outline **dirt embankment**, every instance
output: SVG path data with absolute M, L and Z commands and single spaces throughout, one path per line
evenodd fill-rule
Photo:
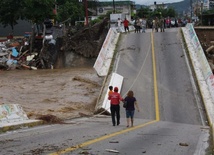
M 98 55 L 104 41 L 108 32 L 108 20 L 107 18 L 98 23 L 90 27 L 86 27 L 73 34 L 72 30 L 68 30 L 66 37 L 64 37 L 64 43 L 63 48 L 66 53 L 71 51 L 78 54 L 83 56 L 87 58 L 96 58 Z
M 214 28 L 212 27 L 204 28 L 206 27 L 200 27 L 202 28 L 198 27 L 198 29 L 196 26 L 195 30 L 202 47 L 204 51 L 211 68 L 214 74 Z

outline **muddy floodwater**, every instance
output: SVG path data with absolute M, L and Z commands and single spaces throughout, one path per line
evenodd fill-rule
M 85 115 L 93 115 L 95 105 L 102 85 L 103 79 L 97 75 L 95 70 L 91 67 L 78 67 L 66 69 L 28 70 L 20 70 L 4 71 L 0 71 L 0 104 L 20 104 L 25 112 L 26 112 L 29 118 L 34 119 L 39 117 L 42 115 L 53 115 L 61 119 L 68 119 L 78 117 Z

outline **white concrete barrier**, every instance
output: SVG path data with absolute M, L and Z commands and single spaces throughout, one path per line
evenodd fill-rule
M 214 105 L 214 76 L 212 72 L 211 68 L 208 62 L 203 50 L 196 34 L 194 28 L 192 24 L 187 24 L 187 26 L 186 27 L 182 29 L 187 43 L 190 54 L 190 57 L 192 61 L 194 69 L 195 69 L 197 79 L 199 82 L 204 80 L 207 85 L 209 92 L 210 96 L 212 97 L 213 103 Z
M 99 76 L 106 76 L 108 73 L 112 60 L 114 53 L 115 48 L 118 41 L 118 40 L 120 33 L 121 31 L 121 33 L 125 32 L 124 28 L 122 25 L 121 27 L 117 27 L 111 28 L 109 30 L 106 38 L 103 44 L 98 56 L 94 65 L 95 66 L 93 66 Z M 129 30 L 132 31 L 134 30 L 134 26 L 130 25 L 132 26 L 129 26 Z
M 201 95 L 204 103 L 208 118 L 209 122 L 210 127 L 211 126 L 213 138 L 214 139 L 214 92 L 214 84 L 213 86 L 214 80 L 214 76 L 212 73 L 211 69 L 205 56 L 204 52 L 198 39 L 192 24 L 186 24 L 188 25 L 184 28 L 182 28 L 182 29 L 186 43 L 187 43 L 187 49 L 188 47 L 190 57 L 197 80 Z
M 101 49 L 94 65 L 95 70 L 96 70 L 98 75 L 101 76 L 106 76 L 108 74 L 108 70 L 109 70 L 114 53 L 115 47 L 117 43 L 119 36 L 120 32 L 119 34 L 116 29 L 110 28 L 106 38 Z
M 18 104 L 4 104 L 0 105 L 0 123 L 10 123 L 17 122 L 25 120 L 28 120 L 29 119 L 26 114 L 23 110 L 21 106 Z
M 206 57 L 205 55 L 202 47 L 196 33 L 195 32 L 194 28 L 192 24 L 187 24 L 186 29 L 186 34 L 188 38 L 189 43 L 192 47 L 194 51 L 194 52 L 196 55 L 195 59 L 199 62 L 201 71 L 202 71 L 205 81 L 206 80 L 209 78 L 212 73 L 212 71 L 210 67 Z
M 118 89 L 119 94 L 122 88 L 123 80 L 124 79 L 123 76 L 120 75 L 116 73 L 113 73 L 108 86 L 109 88 L 109 86 L 118 87 L 119 91 Z M 98 109 L 103 109 L 109 113 L 110 113 L 110 100 L 108 100 L 108 94 L 109 90 L 108 88 L 106 92 L 104 92 L 105 94 L 104 100 L 103 102 Z

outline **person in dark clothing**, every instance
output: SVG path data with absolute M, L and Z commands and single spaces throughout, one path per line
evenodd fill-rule
M 118 87 L 114 87 L 114 92 L 111 93 L 108 98 L 110 101 L 110 105 L 111 103 L 110 107 L 111 115 L 113 125 L 114 127 L 116 125 L 115 116 L 116 113 L 117 125 L 121 124 L 120 123 L 120 101 L 123 101 L 123 99 L 119 93 L 118 92 Z
M 141 25 L 140 21 L 138 20 L 140 19 L 136 19 L 134 25 L 135 29 L 135 33 L 140 33 Z
M 164 29 L 164 18 L 161 18 L 160 21 L 160 28 L 161 32 L 162 32 L 166 31 Z
M 134 119 L 135 105 L 136 107 L 139 113 L 139 110 L 140 112 L 139 108 L 136 98 L 135 99 L 134 94 L 132 90 L 130 90 L 127 94 L 127 95 L 124 100 L 124 102 L 127 102 L 126 110 L 127 126 L 128 128 L 130 124 L 131 121 L 131 125 L 133 128 Z

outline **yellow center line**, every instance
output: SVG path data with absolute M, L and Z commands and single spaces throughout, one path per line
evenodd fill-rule
M 155 105 L 156 121 L 159 121 L 160 119 L 159 106 L 158 95 L 157 82 L 156 67 L 155 51 L 154 48 L 154 41 L 153 32 L 151 32 L 151 36 L 152 50 L 152 55 L 153 69 L 153 73 L 154 89 L 154 93 Z
M 66 153 L 71 152 L 80 148 L 93 144 L 106 139 L 122 134 L 130 131 L 135 130 L 139 128 L 141 128 L 153 123 L 158 122 L 155 120 L 148 122 L 147 123 L 136 126 L 122 130 L 111 134 L 107 135 L 91 140 L 85 142 L 75 146 L 70 147 L 60 151 L 54 153 L 48 154 L 51 155 L 58 155 Z
M 93 144 L 106 139 L 122 134 L 130 131 L 138 129 L 157 122 L 160 120 L 159 107 L 158 95 L 157 82 L 156 67 L 155 54 L 154 47 L 154 43 L 153 32 L 151 32 L 151 36 L 152 52 L 153 71 L 153 73 L 154 79 L 153 77 L 154 83 L 154 92 L 155 104 L 155 108 L 156 120 L 151 121 L 144 124 L 143 124 L 129 128 L 113 133 L 107 135 L 91 140 L 85 142 L 78 145 L 67 148 L 63 150 L 48 154 L 51 155 L 57 155 L 64 154 L 70 152 L 71 152 L 80 148 Z

